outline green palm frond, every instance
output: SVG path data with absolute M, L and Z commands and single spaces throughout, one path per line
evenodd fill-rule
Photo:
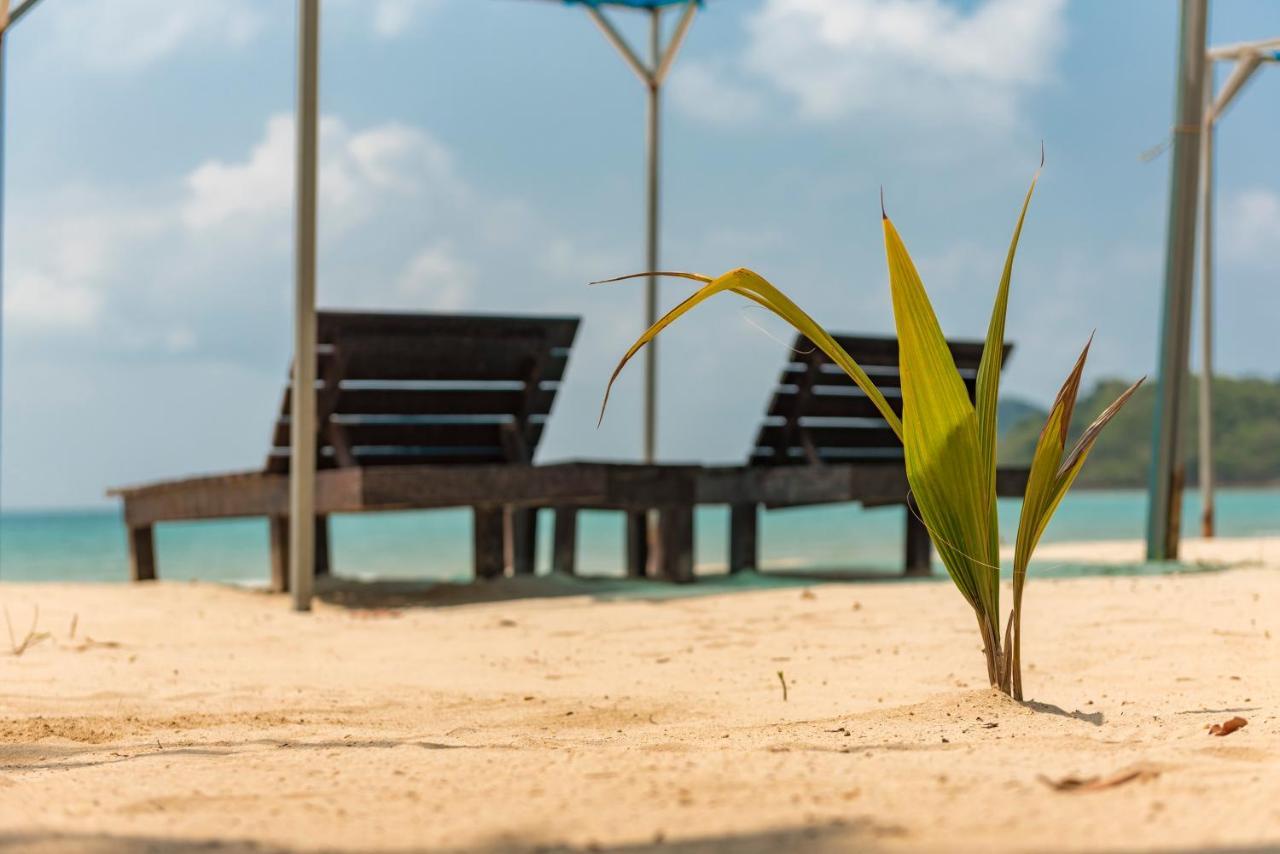
M 679 277 L 699 283 L 697 289 L 640 336 L 621 358 L 606 387 L 600 415 L 602 420 L 612 385 L 630 359 L 661 332 L 700 303 L 722 292 L 733 293 L 768 309 L 794 327 L 839 366 L 868 397 L 903 444 L 906 475 L 913 498 L 947 572 L 978 618 L 991 684 L 1021 699 L 1021 613 L 1025 580 L 1031 556 L 1052 515 L 1077 476 L 1100 433 L 1143 381 L 1134 384 L 1097 418 L 1068 454 L 1066 440 L 1088 350 L 1087 344 L 1055 400 L 1035 450 L 1022 505 L 1013 566 L 1013 606 L 1001 634 L 999 542 L 996 508 L 996 415 L 1012 269 L 1027 212 L 1039 174 L 1038 170 L 1025 196 L 999 282 L 976 382 L 975 399 L 971 401 L 918 273 L 902 239 L 887 214 L 882 220 L 895 325 L 899 344 L 899 369 L 903 406 L 900 419 L 868 375 L 825 330 L 784 293 L 755 272 L 741 267 L 715 277 L 687 272 L 646 272 L 605 280 L 609 282 L 653 276 Z

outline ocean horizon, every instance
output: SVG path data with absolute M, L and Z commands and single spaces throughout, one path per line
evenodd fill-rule
M 331 548 L 334 573 L 361 578 L 418 579 L 457 582 L 471 578 L 471 518 L 468 509 L 334 515 L 331 519 Z M 760 524 L 761 570 L 775 572 L 852 570 L 898 574 L 902 563 L 904 512 L 901 507 L 864 509 L 853 504 L 765 511 Z M 125 532 L 120 508 L 0 511 L 0 581 L 75 581 L 122 582 L 128 579 Z M 155 527 L 159 574 L 164 579 L 263 582 L 269 575 L 268 533 L 265 518 L 166 523 Z M 1067 496 L 1045 534 L 1043 543 L 1143 538 L 1145 530 L 1146 494 L 1140 490 L 1079 490 Z M 1280 487 L 1224 489 L 1217 494 L 1218 535 L 1225 537 L 1280 535 Z M 621 576 L 624 524 L 620 513 L 584 511 L 580 517 L 578 564 L 583 575 Z M 700 572 L 722 571 L 726 563 L 728 508 L 705 507 L 697 509 L 695 555 Z M 538 571 L 549 571 L 552 516 L 539 513 Z M 1001 530 L 1008 541 L 1015 535 L 1020 501 L 1003 498 L 999 507 Z M 1199 530 L 1200 495 L 1192 489 L 1184 495 L 1182 520 L 1188 534 Z M 1117 571 L 1113 568 L 1041 564 L 1041 573 L 1061 576 Z M 1128 567 L 1128 571 L 1165 571 L 1168 566 Z

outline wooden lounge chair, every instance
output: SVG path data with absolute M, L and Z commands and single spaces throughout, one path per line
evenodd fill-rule
M 647 466 L 635 468 L 663 487 L 662 499 L 647 506 L 657 511 L 658 526 L 645 537 L 643 508 L 648 495 L 629 494 L 627 565 L 629 575 L 655 575 L 674 581 L 694 581 L 693 544 L 693 506 L 712 504 L 730 506 L 729 572 L 758 567 L 758 519 L 760 509 L 852 502 L 868 507 L 899 505 L 906 507 L 904 575 L 928 575 L 931 571 L 931 545 L 927 530 L 907 502 L 909 493 L 898 439 L 860 389 L 817 348 L 800 335 L 767 408 L 766 415 L 744 466 Z M 869 374 L 899 414 L 901 410 L 897 339 L 837 334 L 836 339 Z M 972 396 L 983 342 L 951 341 L 952 354 Z M 572 506 L 557 512 L 557 569 L 572 572 L 573 543 L 560 538 L 573 536 Z M 1026 485 L 1026 469 L 1002 469 L 997 472 L 997 491 L 1000 496 L 1020 496 Z M 1013 348 L 1005 345 L 1006 359 Z
M 533 571 L 534 545 L 533 508 L 540 499 L 582 493 L 569 475 L 531 465 L 578 328 L 578 319 L 565 317 L 509 317 L 320 311 L 318 315 L 317 420 L 317 573 L 329 569 L 327 513 L 422 507 L 473 506 L 477 575 Z M 137 581 L 156 577 L 153 524 L 174 520 L 266 515 L 270 521 L 273 588 L 284 589 L 287 579 L 287 481 L 290 434 L 290 393 L 286 388 L 265 467 L 261 471 L 175 481 L 111 491 L 124 499 L 132 577 Z
M 905 506 L 906 526 L 904 573 L 913 576 L 931 572 L 931 541 L 915 507 L 908 505 L 902 445 L 864 393 L 806 337 L 797 335 L 789 362 L 785 366 L 750 454 L 749 466 L 792 469 L 794 475 L 780 479 L 794 491 L 794 499 L 773 495 L 761 496 L 772 507 L 812 503 L 813 496 L 804 495 L 807 481 L 830 484 L 834 475 L 836 492 L 845 489 L 845 500 L 857 501 L 867 507 L 901 504 Z M 900 416 L 902 409 L 897 338 L 872 336 L 836 335 L 837 342 L 862 366 Z M 733 508 L 730 571 L 756 565 L 756 506 L 750 502 Z M 984 341 L 950 341 L 948 346 L 972 399 Z M 1026 469 L 1004 469 L 997 472 L 997 493 L 1002 496 L 1021 496 L 1026 480 Z M 1002 365 L 1007 363 L 1013 345 L 1005 344 Z
M 617 510 L 626 513 L 625 574 L 681 582 L 694 581 L 694 508 L 702 504 L 730 506 L 729 570 L 758 568 L 758 510 L 855 501 L 865 506 L 907 505 L 908 488 L 896 439 L 857 387 L 804 338 L 798 339 L 745 466 L 716 466 L 582 462 L 536 465 L 531 462 L 576 333 L 577 319 L 320 312 L 319 319 L 319 469 L 316 480 L 317 572 L 328 571 L 327 514 L 470 506 L 474 520 L 474 569 L 477 578 L 534 572 L 537 508 L 555 508 L 553 571 L 576 572 L 577 513 L 583 509 Z M 270 519 L 273 588 L 284 589 L 287 578 L 289 396 L 286 391 L 265 470 L 176 481 L 111 491 L 123 498 L 133 579 L 156 577 L 152 526 L 164 521 L 259 516 Z M 900 406 L 895 338 L 836 336 L 896 406 Z M 911 575 L 930 573 L 930 542 L 922 523 L 908 510 L 905 573 Z M 951 350 L 972 394 L 982 344 L 956 341 Z M 1021 495 L 1027 471 L 1004 468 L 997 473 L 997 491 L 1001 496 Z

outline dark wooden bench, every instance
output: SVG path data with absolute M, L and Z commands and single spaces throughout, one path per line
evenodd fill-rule
M 901 503 L 905 509 L 906 524 L 904 574 L 925 575 L 931 571 L 931 541 L 916 509 L 908 504 L 901 443 L 870 400 L 845 373 L 805 337 L 798 334 L 749 456 L 750 466 L 798 468 L 797 481 L 820 476 L 833 466 L 855 467 L 858 483 L 851 479 L 848 498 L 869 507 Z M 902 413 L 898 343 L 894 337 L 847 335 L 835 335 L 837 341 L 867 373 L 900 417 Z M 738 543 L 735 560 L 730 561 L 731 571 L 754 561 L 756 507 L 749 502 L 734 509 L 735 528 L 730 541 Z M 952 357 L 973 399 L 984 341 L 949 341 Z M 1025 487 L 1026 471 L 1011 469 L 997 474 L 997 494 L 1004 496 L 1020 496 Z M 1013 345 L 1005 344 L 1002 365 L 1006 364 Z M 789 506 L 775 500 L 771 506 Z
M 865 507 L 901 505 L 906 509 L 904 575 L 929 575 L 933 549 L 926 529 L 907 502 L 909 493 L 900 442 L 864 393 L 833 363 L 803 336 L 798 336 L 744 466 L 694 467 L 650 467 L 653 476 L 665 479 L 668 496 L 692 495 L 685 506 L 671 499 L 656 509 L 659 524 L 645 537 L 644 513 L 634 508 L 628 516 L 628 574 L 642 575 L 647 561 L 650 572 L 677 581 L 694 580 L 692 507 L 701 504 L 718 504 L 730 507 L 729 572 L 759 567 L 758 522 L 760 510 L 855 501 Z M 900 416 L 901 404 L 897 339 L 889 337 L 837 335 L 836 339 L 866 371 Z M 983 342 L 950 341 L 953 356 L 972 398 Z M 1026 486 L 1026 469 L 1002 469 L 997 472 L 997 494 L 1020 498 Z M 557 514 L 557 555 L 573 555 L 572 546 L 560 541 L 573 533 L 572 508 Z M 564 559 L 559 567 L 572 572 L 571 558 Z M 639 496 L 633 496 L 632 507 L 644 506 Z M 1006 361 L 1013 348 L 1005 345 Z M 658 550 L 646 557 L 646 548 Z
M 577 518 L 582 509 L 616 510 L 627 514 L 626 575 L 686 582 L 694 580 L 694 508 L 709 504 L 730 506 L 729 570 L 757 569 L 759 510 L 854 501 L 868 507 L 906 504 L 908 489 L 897 440 L 859 389 L 803 338 L 797 341 L 745 466 L 653 465 L 593 462 L 531 463 L 578 327 L 576 319 L 436 316 L 321 312 L 319 318 L 317 525 L 317 572 L 328 570 L 328 514 L 456 507 L 472 507 L 474 523 L 474 568 L 477 578 L 534 572 L 537 509 L 555 508 L 553 571 L 576 572 Z M 273 587 L 283 590 L 287 575 L 289 397 L 286 390 L 264 470 L 181 480 L 111 491 L 123 499 L 134 580 L 156 577 L 152 526 L 165 521 L 261 516 L 270 519 Z M 838 336 L 843 346 L 860 362 L 900 412 L 896 344 L 893 338 Z M 907 512 L 906 574 L 930 572 L 930 544 L 923 526 Z M 952 351 L 972 394 L 982 344 L 956 341 Z M 996 474 L 1000 496 L 1021 495 L 1027 471 L 1004 468 Z
M 555 494 L 556 475 L 541 472 L 531 463 L 564 373 L 579 321 L 569 317 L 514 317 L 320 311 L 317 318 L 317 573 L 329 570 L 327 514 L 428 506 L 472 506 L 474 515 L 475 569 L 479 576 L 533 571 L 536 507 L 506 497 L 525 498 L 546 481 L 548 496 Z M 154 523 L 171 520 L 263 515 L 269 518 L 273 587 L 283 590 L 287 577 L 287 475 L 289 470 L 291 401 L 286 387 L 264 470 L 112 490 L 124 500 L 133 578 L 155 578 Z M 408 470 L 413 492 L 378 495 L 377 489 L 403 481 Z M 388 478 L 362 476 L 374 470 L 387 472 Z M 463 466 L 465 483 L 449 470 Z M 503 475 L 506 468 L 519 468 L 519 473 Z

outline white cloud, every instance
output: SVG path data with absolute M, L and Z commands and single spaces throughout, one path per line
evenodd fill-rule
M 453 196 L 466 192 L 454 176 L 452 159 L 446 149 L 424 131 L 393 123 L 354 132 L 341 120 L 332 116 L 321 118 L 319 134 L 318 194 L 322 216 L 340 230 L 364 219 L 377 207 L 383 194 Z M 258 224 L 263 218 L 279 218 L 292 212 L 294 196 L 295 125 L 291 114 L 279 114 L 268 119 L 264 138 L 252 147 L 246 159 L 234 162 L 211 160 L 196 167 L 186 178 L 188 196 L 182 208 L 182 221 L 194 231 L 238 223 Z
M 96 70 L 115 71 L 134 71 L 175 54 L 191 45 L 237 48 L 248 44 L 263 28 L 262 8 L 249 0 L 85 0 L 62 0 L 38 11 L 52 18 L 53 38 L 57 50 Z
M 1245 190 L 1228 198 L 1222 206 L 1222 223 L 1219 232 L 1229 259 L 1245 263 L 1269 259 L 1274 260 L 1276 246 L 1280 244 L 1280 195 L 1265 188 L 1256 187 Z
M 408 304 L 416 308 L 443 311 L 455 311 L 464 307 L 468 302 L 475 284 L 477 272 L 472 265 L 458 257 L 452 244 L 446 241 L 426 247 L 412 257 L 397 280 L 398 291 Z
M 371 24 L 374 32 L 378 37 L 390 39 L 402 35 L 412 23 L 416 6 L 421 5 L 421 0 L 381 0 L 375 4 L 372 14 Z
M 767 108 L 766 99 L 759 90 L 735 81 L 731 76 L 735 73 L 722 62 L 691 60 L 684 64 L 672 78 L 671 88 L 674 101 L 685 113 L 711 123 L 731 125 L 752 123 L 763 116 Z
M 1065 37 L 1065 0 L 984 0 L 967 9 L 941 0 L 767 0 L 747 21 L 747 46 L 735 62 L 716 71 L 711 64 L 695 65 L 681 101 L 685 108 L 713 119 L 732 116 L 736 108 L 748 114 L 759 112 L 754 86 L 763 85 L 808 120 L 829 121 L 869 115 L 1003 129 L 1015 124 L 1024 95 L 1050 78 Z
M 102 295 L 85 285 L 65 283 L 38 273 L 27 272 L 14 276 L 4 294 L 4 320 L 17 329 L 47 334 L 78 332 L 91 328 L 97 321 L 102 305 Z
M 142 192 L 130 186 L 52 193 L 38 205 L 18 204 L 13 229 L 27 237 L 10 247 L 14 283 L 6 297 L 14 345 L 23 346 L 54 334 L 76 331 L 75 347 L 86 353 L 119 353 L 254 363 L 284 359 L 292 268 L 294 146 L 292 117 L 278 114 L 265 120 L 261 135 L 239 156 L 199 162 L 161 191 Z M 321 306 L 449 311 L 477 307 L 506 311 L 573 311 L 585 291 L 584 282 L 622 269 L 621 256 L 581 238 L 566 242 L 536 210 L 519 200 L 486 195 L 466 181 L 450 151 L 425 130 L 395 122 L 356 128 L 335 116 L 321 118 L 318 293 Z

